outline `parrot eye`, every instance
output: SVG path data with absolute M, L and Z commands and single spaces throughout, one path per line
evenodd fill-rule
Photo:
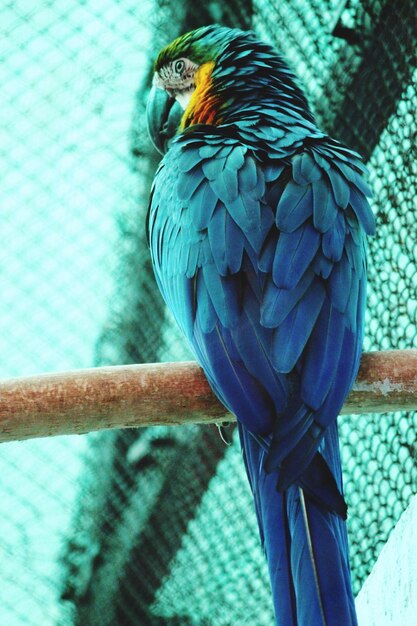
M 174 70 L 176 74 L 180 75 L 183 73 L 185 68 L 185 64 L 184 60 L 180 59 L 176 61 L 174 65 Z

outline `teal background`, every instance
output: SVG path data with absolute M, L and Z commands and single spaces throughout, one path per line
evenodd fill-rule
M 155 289 L 146 245 L 144 223 L 150 184 L 158 159 L 148 142 L 143 114 L 155 53 L 180 32 L 214 21 L 251 28 L 282 49 L 302 82 L 321 127 L 364 153 L 374 194 L 372 206 L 377 218 L 377 235 L 369 244 L 369 290 L 365 350 L 417 348 L 416 116 L 417 102 L 417 4 L 408 0 L 398 5 L 387 0 L 255 0 L 212 1 L 201 6 L 190 0 L 40 0 L 17 0 L 0 5 L 0 376 L 4 378 L 108 364 L 187 359 L 189 352 Z M 265 563 L 257 535 L 255 518 L 236 436 L 227 450 L 214 429 L 191 426 L 104 433 L 2 444 L 0 450 L 0 626 L 138 626 L 271 626 L 272 610 Z M 358 593 L 393 527 L 417 490 L 416 413 L 395 412 L 381 415 L 345 416 L 339 420 L 349 521 L 353 582 Z

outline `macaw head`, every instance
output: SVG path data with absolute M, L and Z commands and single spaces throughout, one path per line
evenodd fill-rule
M 203 91 L 207 97 L 210 88 L 212 75 L 217 59 L 234 38 L 233 35 L 243 32 L 219 26 L 213 25 L 192 31 L 178 38 L 161 50 L 155 62 L 153 84 L 148 100 L 147 111 L 148 127 L 151 138 L 156 148 L 163 154 L 167 151 L 170 141 L 175 134 L 193 123 L 204 123 L 214 123 L 216 102 L 211 102 L 210 115 L 200 115 L 198 109 L 205 99 Z
M 205 78 L 214 67 L 217 58 L 221 53 L 226 45 L 232 40 L 234 34 L 241 32 L 227 28 L 214 25 L 197 29 L 178 38 L 161 50 L 155 62 L 155 68 L 154 85 L 164 90 L 178 101 L 184 111 L 186 110 L 195 89 L 201 82 L 204 73 Z M 201 72 L 203 68 L 207 68 L 205 72 Z
M 286 92 L 286 99 L 290 106 L 298 101 L 297 107 L 306 111 L 306 117 L 312 119 L 305 98 L 295 82 L 294 77 L 282 58 L 272 47 L 258 40 L 254 33 L 215 25 L 211 25 L 190 32 L 176 39 L 159 53 L 155 62 L 155 73 L 147 107 L 148 130 L 155 147 L 163 154 L 168 150 L 170 141 L 175 134 L 197 124 L 217 125 L 233 121 L 237 114 L 250 110 L 250 104 L 256 103 L 259 109 L 277 99 L 278 92 Z

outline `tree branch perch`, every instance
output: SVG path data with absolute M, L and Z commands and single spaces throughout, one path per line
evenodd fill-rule
M 200 367 L 195 362 L 184 362 L 105 367 L 6 380 L 0 383 L 0 442 L 68 434 L 79 434 L 104 429 L 228 421 L 234 419 L 213 395 Z M 357 381 L 342 410 L 344 414 L 417 409 L 417 350 L 364 353 Z

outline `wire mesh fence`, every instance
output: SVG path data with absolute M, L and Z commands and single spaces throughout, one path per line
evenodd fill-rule
M 148 143 L 143 112 L 154 58 L 159 48 L 181 32 L 213 21 L 250 28 L 282 50 L 303 84 L 321 127 L 361 152 L 368 164 L 378 224 L 377 235 L 370 243 L 366 350 L 417 347 L 416 132 L 417 82 L 416 75 L 417 4 L 410 0 L 395 5 L 387 0 L 239 0 L 207 3 L 201 8 L 189 0 L 40 1 L 16 0 L 0 7 L 2 110 L 0 123 L 2 234 L 2 280 L 0 362 L 2 377 L 96 365 L 184 359 L 190 356 L 156 289 L 148 255 L 144 226 L 150 182 L 159 158 Z M 2 481 L 0 503 L 0 623 L 11 625 L 176 625 L 270 625 L 273 619 L 266 568 L 257 535 L 255 518 L 236 437 L 227 449 L 213 427 L 155 428 L 2 445 L 0 459 Z M 394 525 L 416 490 L 416 414 L 397 413 L 342 417 L 340 423 L 355 592 L 359 590 Z

